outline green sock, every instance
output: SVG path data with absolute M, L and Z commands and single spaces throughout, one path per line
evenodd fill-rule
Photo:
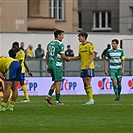
M 113 86 L 114 90 L 114 91 L 116 98 L 119 98 L 118 91 L 118 86 Z
M 60 93 L 58 94 L 56 94 L 56 101 L 60 101 Z
M 121 85 L 118 85 L 118 95 L 120 99 L 120 95 L 122 87 Z
M 49 94 L 51 97 L 52 95 L 54 91 L 55 90 L 51 90 L 50 88 L 48 95 Z

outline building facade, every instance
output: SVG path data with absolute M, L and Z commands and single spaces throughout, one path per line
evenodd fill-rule
M 133 17 L 133 4 L 132 0 L 79 0 L 78 4 L 79 10 L 78 9 L 79 23 L 79 31 L 82 30 L 84 30 L 90 32 L 108 32 L 127 33 L 132 33 Z
M 128 34 L 133 33 L 133 4 L 132 0 L 0 0 L 0 31 L 3 32 L 16 32 L 39 31 L 52 31 L 56 29 L 62 29 L 66 32 L 75 32 L 83 30 L 89 32 L 107 32 L 126 33 Z
M 30 0 L 0 0 L 0 31 L 3 32 L 18 32 L 37 31 L 41 31 L 39 30 L 46 31 L 52 31 L 56 29 L 62 29 L 66 31 L 67 32 L 77 32 L 78 28 L 78 14 L 77 12 L 78 8 L 78 4 L 77 0 Z

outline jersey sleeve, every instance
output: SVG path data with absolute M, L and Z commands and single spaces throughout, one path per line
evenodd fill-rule
M 92 43 L 88 43 L 90 44 L 90 51 L 91 53 L 95 52 L 95 49 L 93 44 Z
M 16 59 L 20 61 L 20 60 L 24 60 L 25 58 L 25 54 L 21 49 L 16 55 Z
M 64 50 L 64 46 L 63 42 L 60 46 L 60 53 L 65 53 Z

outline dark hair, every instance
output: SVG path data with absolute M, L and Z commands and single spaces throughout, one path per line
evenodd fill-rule
M 112 42 L 114 42 L 115 40 L 116 44 L 120 44 L 119 43 L 118 39 L 113 39 Z
M 110 50 L 111 46 L 110 43 L 109 45 L 108 43 L 107 48 L 109 48 Z
M 72 46 L 68 45 L 67 44 L 67 48 L 70 48 Z
M 19 43 L 17 42 L 13 42 L 12 47 L 13 48 L 19 47 Z
M 77 35 L 80 36 L 85 37 L 87 40 L 88 35 L 87 32 L 81 32 Z
M 61 30 L 57 30 L 55 31 L 54 32 L 54 37 L 57 38 L 57 36 L 62 34 L 63 33 L 65 32 Z

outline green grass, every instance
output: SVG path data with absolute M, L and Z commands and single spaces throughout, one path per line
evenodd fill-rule
M 114 99 L 114 95 L 95 95 L 94 97 L 96 102 L 95 105 L 83 106 L 82 104 L 87 100 L 87 96 L 68 95 L 66 96 L 61 96 L 61 101 L 63 101 L 65 105 L 63 106 L 57 106 L 55 105 L 51 106 L 47 104 L 44 100 L 44 97 L 38 96 L 32 96 L 31 98 L 31 102 L 27 103 L 20 103 L 18 102 L 24 98 L 19 96 L 15 105 L 14 111 L 12 112 L 4 111 L 6 112 L 0 112 L 0 133 L 56 133 L 54 132 L 61 133 L 133 133 L 133 99 L 132 95 L 122 95 L 121 97 L 121 101 L 113 101 Z M 54 100 L 55 98 L 56 97 L 51 98 Z

